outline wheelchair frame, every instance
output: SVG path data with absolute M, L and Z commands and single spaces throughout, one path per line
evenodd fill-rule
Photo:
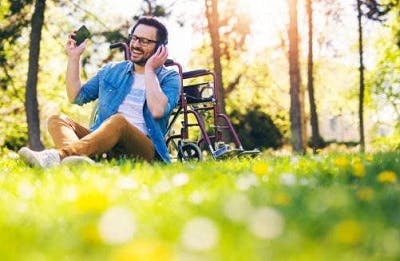
M 175 66 L 180 76 L 181 86 L 179 101 L 170 118 L 165 136 L 165 140 L 168 147 L 177 151 L 177 158 L 182 161 L 186 161 L 193 160 L 200 161 L 204 158 L 200 147 L 206 148 L 214 160 L 237 156 L 246 156 L 244 155 L 254 156 L 261 152 L 257 149 L 249 150 L 244 150 L 239 138 L 232 125 L 227 115 L 220 113 L 217 106 L 218 98 L 215 91 L 216 87 L 215 75 L 212 71 L 205 69 L 201 69 L 183 72 L 182 66 L 178 63 L 168 58 L 164 66 Z M 119 48 L 123 49 L 125 60 L 129 60 L 130 52 L 128 45 L 123 42 L 118 42 L 110 45 L 110 49 Z M 202 112 L 212 111 L 212 133 L 208 134 Z M 189 140 L 189 129 L 196 126 L 200 128 L 201 137 L 197 141 Z M 204 82 L 191 85 L 184 85 L 184 80 L 193 80 L 200 77 L 211 77 L 211 82 Z M 228 131 L 236 148 L 231 148 L 231 145 L 224 142 L 222 133 Z M 176 134 L 173 131 L 173 127 L 180 116 L 182 117 L 180 132 Z M 202 97 L 202 93 L 203 89 L 199 91 L 198 88 L 207 88 L 212 90 L 212 94 L 208 97 Z M 194 115 L 195 123 L 189 122 L 189 115 Z M 218 123 L 222 121 L 222 125 Z

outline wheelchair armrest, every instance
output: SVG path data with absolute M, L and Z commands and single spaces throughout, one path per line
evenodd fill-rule
M 184 72 L 183 71 L 182 78 L 184 79 L 191 78 L 195 77 L 200 76 L 211 74 L 211 71 L 210 71 L 206 69 L 197 69 L 199 70 L 195 70 Z
M 209 97 L 203 98 L 195 97 L 190 95 L 186 95 L 186 97 L 187 103 L 191 104 L 195 103 L 199 103 L 212 102 L 213 101 L 213 97 Z

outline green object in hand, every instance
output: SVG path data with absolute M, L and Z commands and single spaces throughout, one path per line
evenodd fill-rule
M 89 38 L 90 34 L 89 30 L 87 29 L 85 25 L 82 25 L 76 32 L 76 34 L 71 38 L 74 39 L 76 41 L 76 45 L 79 46 L 85 39 Z

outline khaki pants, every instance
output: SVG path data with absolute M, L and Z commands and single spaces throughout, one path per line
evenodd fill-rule
M 56 147 L 60 153 L 61 159 L 73 155 L 100 156 L 104 153 L 112 152 L 113 156 L 120 156 L 122 155 L 131 156 L 137 159 L 143 159 L 149 162 L 155 158 L 155 150 L 151 140 L 138 129 L 132 125 L 120 114 L 115 114 L 106 120 L 99 128 L 92 132 L 87 129 L 66 116 L 52 115 L 48 120 L 48 130 Z

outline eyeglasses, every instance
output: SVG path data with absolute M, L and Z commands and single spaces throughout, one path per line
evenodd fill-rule
M 140 45 L 145 46 L 149 45 L 151 43 L 157 43 L 157 41 L 141 37 L 135 36 L 137 35 L 132 35 L 130 39 L 135 42 L 138 40 L 140 44 Z

